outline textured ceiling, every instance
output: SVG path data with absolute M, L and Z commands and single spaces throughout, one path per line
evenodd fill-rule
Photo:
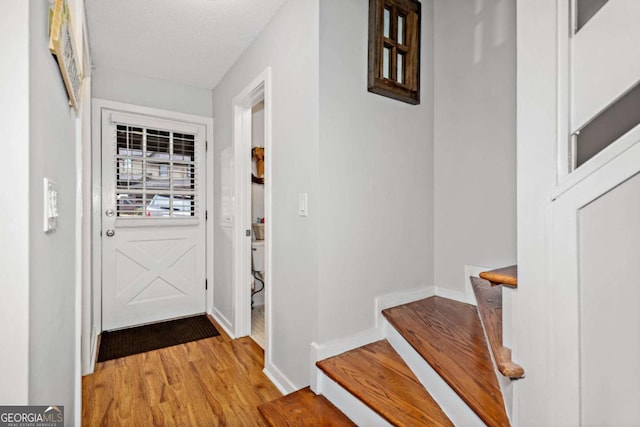
M 86 0 L 88 26 L 93 63 L 98 69 L 102 66 L 197 87 L 213 88 L 242 53 L 251 43 L 286 0 Z

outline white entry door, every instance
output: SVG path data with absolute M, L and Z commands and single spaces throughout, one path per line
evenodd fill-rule
M 205 126 L 159 119 L 107 110 L 102 112 L 102 319 L 104 331 L 205 312 L 205 193 L 204 189 L 205 145 Z

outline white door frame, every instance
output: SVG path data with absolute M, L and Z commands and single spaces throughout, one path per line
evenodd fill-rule
M 265 366 L 271 362 L 271 265 L 272 247 L 272 162 L 271 115 L 272 111 L 271 86 L 271 68 L 269 67 L 235 97 L 232 103 L 234 125 L 233 130 L 234 162 L 234 192 L 235 196 L 233 240 L 233 279 L 234 334 L 236 338 L 249 335 L 251 328 L 251 290 L 249 285 L 251 278 L 251 179 L 251 131 L 252 107 L 264 100 L 264 126 L 265 170 L 264 174 L 265 188 L 265 345 Z
M 92 121 L 91 173 L 92 181 L 91 224 L 92 262 L 91 271 L 92 285 L 91 283 L 92 322 L 90 342 L 93 344 L 88 348 L 83 348 L 83 354 L 89 352 L 88 359 L 95 362 L 97 354 L 97 337 L 102 331 L 102 248 L 101 241 L 102 207 L 102 173 L 101 169 L 102 123 L 102 114 L 104 110 L 108 110 L 206 126 L 206 143 L 211 149 L 206 150 L 206 186 L 205 193 L 207 210 L 213 216 L 214 209 L 213 200 L 213 119 L 208 117 L 176 112 L 96 98 L 92 98 Z M 206 278 L 213 278 L 213 250 L 214 228 L 210 220 L 205 222 L 206 238 L 205 252 L 206 264 Z M 213 284 L 209 283 L 206 293 L 206 313 L 212 313 L 213 305 Z M 90 363 L 83 375 L 93 373 L 94 363 Z

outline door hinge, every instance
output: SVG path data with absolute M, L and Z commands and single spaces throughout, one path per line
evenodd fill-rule
M 205 290 L 208 290 L 208 279 L 205 279 Z
M 205 151 L 208 151 L 208 140 L 205 140 Z
M 208 220 L 208 212 L 206 209 L 205 214 L 205 220 Z

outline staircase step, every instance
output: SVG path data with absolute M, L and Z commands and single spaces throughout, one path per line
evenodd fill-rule
M 337 426 L 354 426 L 356 425 L 323 396 L 317 395 L 308 387 L 302 389 L 270 402 L 264 403 L 257 408 L 267 423 L 272 427 L 291 426 L 320 426 L 324 427 Z
M 493 285 L 499 285 L 501 284 L 513 287 L 518 287 L 518 274 L 517 265 L 512 266 L 506 267 L 480 273 L 480 278 L 487 280 Z
M 503 375 L 514 379 L 524 377 L 524 369 L 511 360 L 511 350 L 503 346 L 502 311 L 502 285 L 492 286 L 488 281 L 475 277 L 470 277 L 478 305 L 478 309 L 488 340 L 493 352 L 495 360 L 499 370 Z
M 391 324 L 404 338 L 478 416 L 484 422 L 490 426 L 508 426 L 509 422 L 501 390 L 485 338 L 483 328 L 475 306 L 435 296 L 411 303 L 383 310 L 383 314 Z
M 319 362 L 316 365 L 329 377 L 393 425 L 402 426 L 428 425 L 433 426 L 453 426 L 453 424 L 400 357 L 385 339 Z

